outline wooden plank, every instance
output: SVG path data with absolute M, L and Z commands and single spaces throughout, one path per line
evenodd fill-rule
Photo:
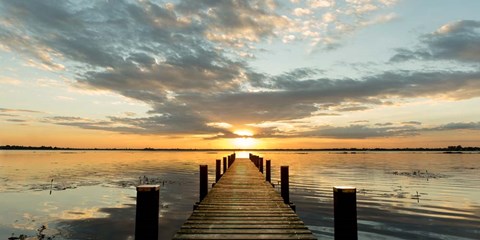
M 246 240 L 255 239 L 268 239 L 272 240 L 295 239 L 316 239 L 311 233 L 309 234 L 176 234 L 174 239 L 220 239 L 227 240 L 232 239 L 237 240 L 242 239 Z
M 229 224 L 219 223 L 215 224 L 199 223 L 185 223 L 182 227 L 182 229 L 205 229 L 203 228 L 210 229 L 307 229 L 307 228 L 303 223 L 291 224 L 288 222 L 284 224 L 277 224 L 271 223 L 267 225 L 262 224 L 258 225 L 252 225 L 247 223 L 245 224 Z
M 289 206 L 283 203 L 281 196 L 273 189 L 271 184 L 265 181 L 263 176 L 249 159 L 236 159 L 234 163 L 214 186 L 174 237 L 174 239 L 316 239 L 310 231 L 292 210 Z
M 176 233 L 183 234 L 298 234 L 305 234 L 312 233 L 307 229 L 269 229 L 265 228 L 261 229 L 256 228 L 246 229 L 218 229 L 186 228 L 182 228 Z

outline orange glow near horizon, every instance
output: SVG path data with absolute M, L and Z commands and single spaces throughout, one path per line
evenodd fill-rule
M 478 146 L 480 141 L 477 131 L 471 130 L 465 130 L 458 135 L 458 131 L 432 132 L 413 137 L 392 137 L 387 139 L 383 138 L 355 139 L 311 138 L 256 138 L 252 136 L 243 136 L 239 135 L 235 138 L 224 138 L 207 140 L 203 137 L 194 137 L 189 135 L 175 136 L 142 135 L 130 134 L 121 134 L 113 132 L 80 129 L 67 126 L 52 126 L 32 124 L 25 127 L 10 123 L 0 124 L 0 145 L 47 146 L 82 148 L 171 148 L 218 149 L 231 148 L 244 149 L 249 148 L 266 149 L 297 148 L 372 148 L 380 147 L 387 148 L 428 147 L 426 148 L 444 147 L 452 145 L 473 146 Z M 252 133 L 249 131 L 242 134 Z

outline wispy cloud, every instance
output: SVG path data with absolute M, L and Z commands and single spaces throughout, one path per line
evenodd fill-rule
M 1 77 L 0 75 L 0 84 L 9 85 L 21 85 L 21 81 L 17 79 L 8 77 Z
M 4 108 L 0 108 L 0 112 L 3 113 L 36 113 L 40 114 L 45 113 L 45 112 L 33 110 L 23 109 L 16 109 Z
M 480 122 L 452 122 L 454 123 L 450 123 L 438 126 L 430 129 L 431 130 L 439 131 L 440 130 L 480 130 Z
M 348 126 L 342 127 L 326 126 L 320 129 L 314 131 L 308 132 L 303 134 L 310 136 L 329 138 L 342 139 L 361 139 L 382 137 L 389 137 L 408 136 L 417 135 L 417 129 L 409 127 L 371 127 L 364 125 L 350 125 Z
M 303 5 L 298 5 L 292 11 L 292 19 L 290 22 L 289 34 L 293 36 L 298 40 L 303 40 L 309 42 L 311 47 L 310 51 L 329 50 L 333 50 L 339 48 L 344 44 L 344 40 L 356 32 L 368 26 L 385 23 L 391 21 L 397 17 L 395 13 L 387 11 L 398 1 L 372 0 L 349 0 L 345 1 L 325 0 L 309 0 Z

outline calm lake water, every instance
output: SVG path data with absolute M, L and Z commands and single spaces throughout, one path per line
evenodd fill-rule
M 209 183 L 214 181 L 215 161 L 231 152 L 155 152 L 133 151 L 0 151 L 0 240 L 23 234 L 36 237 L 38 227 L 47 226 L 43 233 L 58 239 L 133 239 L 135 215 L 135 186 L 144 181 L 160 184 L 160 239 L 170 239 L 191 213 L 192 206 L 198 199 L 198 164 L 209 164 Z M 425 152 L 370 152 L 366 153 L 314 152 L 252 152 L 272 161 L 272 182 L 278 183 L 280 165 L 290 165 L 290 197 L 297 207 L 297 213 L 319 239 L 333 239 L 333 206 L 332 187 L 338 185 L 349 185 L 357 187 L 358 224 L 360 239 L 480 239 L 480 153 L 448 154 Z

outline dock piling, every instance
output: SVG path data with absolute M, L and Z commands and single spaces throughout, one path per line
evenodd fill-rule
M 224 175 L 227 169 L 227 158 L 225 157 L 223 157 L 223 173 Z
M 160 185 L 141 185 L 136 188 L 137 192 L 136 209 L 135 234 L 135 239 L 158 239 L 159 203 L 159 193 Z
M 264 170 L 263 172 L 264 169 L 263 168 L 263 162 L 264 160 L 262 156 L 260 159 L 259 157 L 259 170 L 263 175 Z
M 333 188 L 334 200 L 334 238 L 337 240 L 343 239 L 352 240 L 358 240 L 357 227 L 357 221 L 356 198 L 356 187 L 346 187 L 342 186 Z
M 220 180 L 221 174 L 221 161 L 222 160 L 218 159 L 216 161 L 216 177 L 215 182 L 218 182 Z
M 208 165 L 200 165 L 200 198 L 199 202 L 201 202 L 207 194 L 208 192 Z
M 289 166 L 281 166 L 281 195 L 284 200 L 285 205 L 286 204 L 290 204 L 289 197 Z
M 266 181 L 270 182 L 271 184 L 271 160 L 266 160 Z

